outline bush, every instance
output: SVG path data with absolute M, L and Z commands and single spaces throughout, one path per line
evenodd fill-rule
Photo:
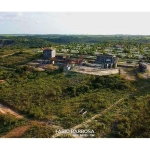
M 8 114 L 9 115 L 4 115 L 0 114 L 0 135 L 4 134 L 8 132 L 14 128 L 21 126 L 26 124 L 26 121 L 22 119 L 17 119 L 13 116 Z
M 118 118 L 112 125 L 112 136 L 116 138 L 126 138 L 130 136 L 131 132 L 130 126 L 130 122 L 129 118 L 125 117 L 121 117 L 123 118 Z
M 55 129 L 54 129 L 50 127 L 42 126 L 39 125 L 35 125 L 33 126 L 26 131 L 22 137 L 23 138 L 49 138 L 55 133 Z

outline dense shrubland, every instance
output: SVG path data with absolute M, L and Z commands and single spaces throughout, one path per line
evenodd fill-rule
M 98 118 L 91 123 L 89 124 L 88 128 L 90 128 L 94 129 L 95 133 L 95 137 L 124 138 L 149 138 L 150 136 L 150 89 L 149 91 L 150 86 L 148 86 L 143 89 L 142 88 L 142 92 L 138 90 L 132 95 L 131 96 L 120 103 L 115 107 L 99 118 Z
M 6 84 L 1 85 L 1 89 L 0 93 L 1 97 L 1 101 L 7 103 L 11 106 L 28 116 L 28 117 L 45 120 L 51 119 L 55 121 L 56 124 L 59 124 L 66 128 L 70 127 L 76 124 L 81 122 L 88 117 L 103 110 L 127 93 L 129 90 L 133 90 L 133 84 L 121 78 L 117 75 L 108 76 L 102 77 L 86 75 L 83 74 L 71 73 L 68 75 L 61 73 L 58 74 L 58 71 L 50 72 L 29 72 L 27 68 L 24 67 L 14 71 L 8 71 L 4 70 L 0 77 L 6 80 Z M 88 112 L 84 117 L 79 112 L 82 108 L 86 108 Z
M 54 129 L 51 127 L 44 126 L 38 125 L 34 125 L 28 129 L 21 137 L 24 138 L 49 138 L 55 133 L 55 129 Z

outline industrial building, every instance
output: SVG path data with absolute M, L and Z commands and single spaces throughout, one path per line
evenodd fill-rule
M 98 55 L 96 59 L 96 63 L 103 65 L 102 66 L 102 68 L 116 68 L 117 66 L 118 58 L 115 56 L 113 55 L 102 54 Z
M 56 50 L 53 48 L 42 48 L 43 52 L 43 62 L 41 63 L 53 63 L 56 55 Z
M 45 48 L 41 49 L 43 50 L 43 57 L 42 64 L 49 64 L 52 63 L 53 65 L 55 61 L 57 64 L 61 64 L 65 66 L 65 67 L 69 67 L 73 66 L 72 67 L 76 64 L 77 65 L 81 65 L 79 66 L 85 65 L 95 67 L 100 67 L 101 69 L 105 69 L 109 68 L 107 69 L 115 68 L 117 67 L 117 63 L 118 59 L 116 56 L 108 54 L 107 55 L 105 54 L 101 54 L 97 55 L 96 61 L 95 59 L 93 64 L 89 63 L 86 62 L 85 64 L 84 56 L 82 55 L 77 58 L 70 58 L 70 56 L 62 55 L 63 54 L 56 55 L 56 50 L 52 48 Z
M 50 59 L 55 57 L 56 55 L 56 50 L 52 48 L 44 48 L 42 49 L 43 51 L 43 58 L 46 59 Z

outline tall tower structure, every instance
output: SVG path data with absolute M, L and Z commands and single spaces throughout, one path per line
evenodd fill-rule
M 56 55 L 56 50 L 53 48 L 42 48 L 43 52 L 43 63 L 52 63 L 52 62 L 54 59 Z

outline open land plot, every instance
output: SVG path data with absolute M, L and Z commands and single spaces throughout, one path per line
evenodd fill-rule
M 118 74 L 119 73 L 119 69 L 102 69 L 99 67 L 94 68 L 94 67 L 79 66 L 75 66 L 71 71 L 78 72 L 79 73 L 88 74 L 101 76 L 105 75 Z

